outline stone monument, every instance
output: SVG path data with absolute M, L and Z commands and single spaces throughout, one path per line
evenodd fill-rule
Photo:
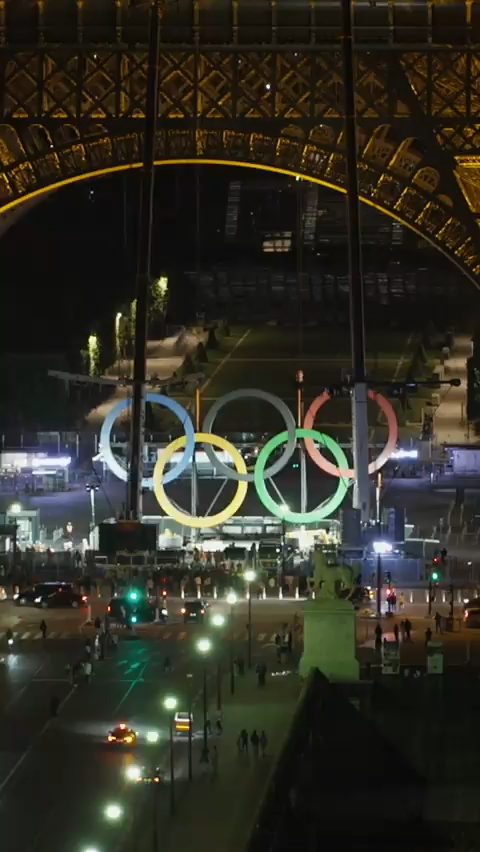
M 316 598 L 307 600 L 304 610 L 304 650 L 300 661 L 299 672 L 301 677 L 306 678 L 312 668 L 318 668 L 329 680 L 341 682 L 355 681 L 359 679 L 359 664 L 356 657 L 356 621 L 355 610 L 350 598 L 356 587 L 356 572 L 354 567 L 338 565 L 329 565 L 323 552 L 315 550 L 314 589 Z

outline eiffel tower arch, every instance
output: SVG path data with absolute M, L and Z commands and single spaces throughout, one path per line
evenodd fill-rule
M 276 170 L 345 191 L 342 64 L 340 46 L 340 7 L 322 0 L 308 0 L 295 7 L 283 0 L 261 0 L 253 6 L 241 0 L 183 0 L 165 7 L 161 30 L 160 86 L 156 159 L 158 165 L 197 162 Z M 436 246 L 478 286 L 480 269 L 480 30 L 480 0 L 407 6 L 392 0 L 385 4 L 355 6 L 355 61 L 360 194 L 363 201 L 390 215 Z M 119 0 L 65 0 L 61 7 L 54 1 L 0 0 L 0 226 L 47 194 L 71 183 L 142 166 L 148 11 Z

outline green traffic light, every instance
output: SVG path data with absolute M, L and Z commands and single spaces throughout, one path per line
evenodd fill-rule
M 131 623 L 133 624 L 137 623 L 137 618 L 136 616 L 132 616 L 131 619 Z
M 136 601 L 138 598 L 138 593 L 135 591 L 131 591 L 129 594 L 129 599 L 132 601 Z
M 439 579 L 439 573 L 435 571 L 431 575 L 431 579 L 434 581 L 438 581 Z

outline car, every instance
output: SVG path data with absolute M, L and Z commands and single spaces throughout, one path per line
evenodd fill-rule
M 76 592 L 72 589 L 68 589 L 58 588 L 53 593 L 39 594 L 34 600 L 35 606 L 45 609 L 59 607 L 68 607 L 74 609 L 88 606 L 88 596 Z
M 48 597 L 61 589 L 64 592 L 74 592 L 74 585 L 71 583 L 65 583 L 58 581 L 46 581 L 48 582 L 37 583 L 21 591 L 15 593 L 13 598 L 17 606 L 25 606 L 29 605 L 33 606 L 37 603 L 36 599 L 41 598 Z
M 181 610 L 185 623 L 203 623 L 209 604 L 204 600 L 200 599 L 196 599 L 191 601 L 185 601 Z
M 146 767 L 142 767 L 140 773 L 133 778 L 134 781 L 138 783 L 161 783 L 162 777 L 160 767 L 157 766 L 150 769 Z
M 107 612 L 113 621 L 123 625 L 150 623 L 155 620 L 156 610 L 156 602 L 153 602 L 148 599 L 142 599 L 139 601 L 132 601 L 127 597 L 114 597 L 110 601 L 107 607 Z M 159 618 L 161 623 L 167 623 L 168 619 L 168 610 L 164 604 L 159 611 Z
M 116 744 L 135 745 L 137 741 L 137 733 L 123 722 L 111 730 L 108 735 L 107 739 L 109 743 Z
M 186 712 L 176 712 L 174 718 L 174 727 L 176 732 L 181 734 L 188 733 L 191 729 L 193 721 L 192 713 Z

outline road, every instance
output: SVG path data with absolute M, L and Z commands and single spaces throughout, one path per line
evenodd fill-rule
M 3 638 L 0 668 L 0 814 L 2 829 L 2 852 L 78 852 L 92 844 L 106 852 L 115 852 L 125 834 L 127 817 L 118 828 L 108 823 L 102 815 L 102 809 L 108 802 L 121 802 L 127 813 L 132 814 L 134 792 L 124 780 L 124 769 L 128 762 L 160 766 L 168 776 L 167 745 L 167 722 L 161 701 L 171 693 L 178 698 L 180 709 L 188 706 L 188 684 L 193 691 L 196 740 L 200 739 L 201 713 L 199 704 L 203 680 L 203 663 L 195 649 L 195 639 L 204 634 L 201 628 L 175 623 L 162 628 L 164 639 L 158 642 L 140 638 L 136 641 L 121 640 L 116 653 L 111 659 L 98 663 L 91 683 L 72 688 L 65 675 L 65 666 L 80 657 L 85 638 L 17 642 L 13 653 L 8 653 Z M 108 730 L 119 721 L 129 722 L 139 733 L 142 743 L 130 751 L 118 751 L 104 743 Z M 262 626 L 262 639 L 255 636 L 253 644 L 254 659 L 266 656 L 273 659 L 273 623 L 266 621 Z M 226 672 L 230 643 L 223 641 L 217 644 L 215 658 L 208 666 L 210 695 L 214 697 L 216 688 L 216 660 L 220 659 Z M 186 744 L 178 741 L 175 745 L 179 784 L 186 775 Z M 245 630 L 235 631 L 234 653 L 246 655 Z M 162 738 L 160 747 L 144 744 L 147 730 L 159 730 Z M 49 719 L 50 700 L 55 695 L 62 701 L 58 719 Z M 159 814 L 168 807 L 168 784 L 159 789 Z M 164 662 L 168 655 L 175 666 L 172 674 L 165 674 Z M 135 793 L 144 797 L 149 795 L 150 787 Z

